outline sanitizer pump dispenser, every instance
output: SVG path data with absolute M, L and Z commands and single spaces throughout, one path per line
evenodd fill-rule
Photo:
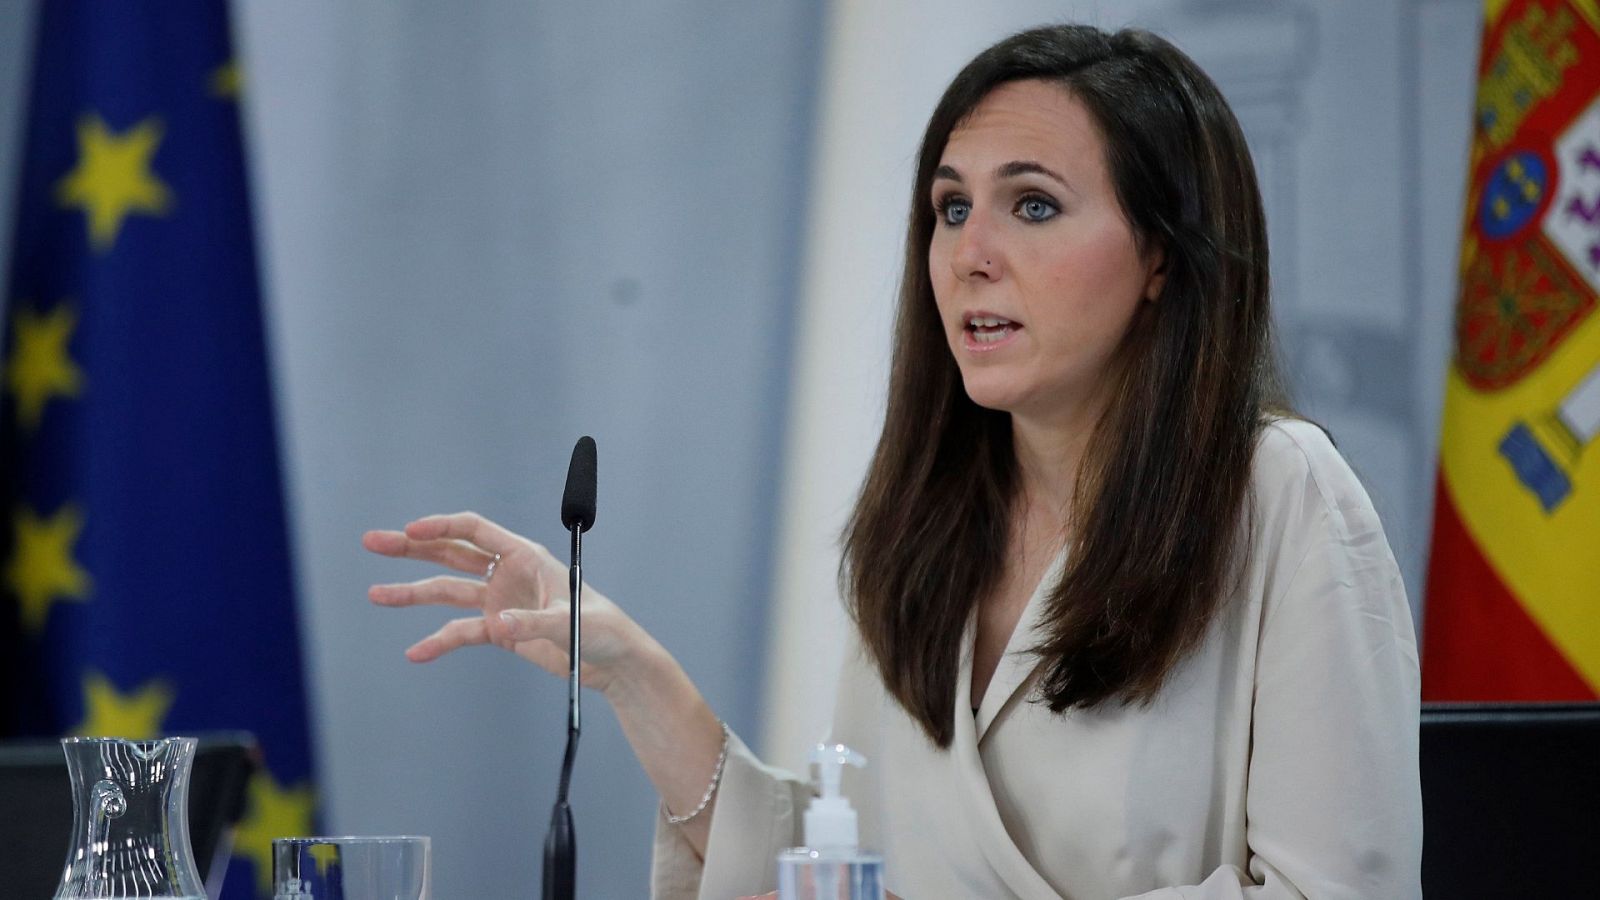
M 809 758 L 817 766 L 821 785 L 821 795 L 813 799 L 803 818 L 805 846 L 785 850 L 778 858 L 779 900 L 884 900 L 882 856 L 862 851 L 859 845 L 857 814 L 841 791 L 842 768 L 846 765 L 865 767 L 866 758 L 842 744 L 817 744 Z

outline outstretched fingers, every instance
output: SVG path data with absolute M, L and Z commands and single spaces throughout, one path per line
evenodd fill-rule
M 464 541 L 451 539 L 431 540 L 415 539 L 400 531 L 377 530 L 364 533 L 362 540 L 363 548 L 385 556 L 434 562 L 463 573 L 479 576 L 484 574 L 494 554 Z
M 452 514 L 428 516 L 406 524 L 404 535 L 414 540 L 432 541 L 453 539 L 467 541 L 490 554 L 498 553 L 509 555 L 522 542 L 518 536 L 494 522 L 474 512 L 462 512 Z
M 568 617 L 565 610 L 510 610 L 500 616 L 501 632 L 509 642 L 508 648 L 554 675 L 565 675 L 570 667 L 568 633 Z
M 506 637 L 518 643 L 534 640 L 547 640 L 564 652 L 569 648 L 569 620 L 568 609 L 564 607 L 551 607 L 537 610 L 507 610 L 500 613 L 499 618 L 504 625 Z
M 468 609 L 482 609 L 484 601 L 485 587 L 482 581 L 451 576 L 436 576 L 405 584 L 379 584 L 369 588 L 369 598 L 374 604 L 393 607 L 407 607 L 419 605 L 440 605 Z
M 490 639 L 488 634 L 486 621 L 481 617 L 469 617 L 452 620 L 431 635 L 416 643 L 406 650 L 406 657 L 413 662 L 429 662 L 462 647 L 488 643 Z

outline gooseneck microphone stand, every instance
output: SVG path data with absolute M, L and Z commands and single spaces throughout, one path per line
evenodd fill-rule
M 571 534 L 571 564 L 569 570 L 570 619 L 569 636 L 570 651 L 568 732 L 557 796 L 544 848 L 543 900 L 575 900 L 575 835 L 568 793 L 581 728 L 580 709 L 581 610 L 582 590 L 581 559 L 581 535 L 594 523 L 596 499 L 596 447 L 592 438 L 584 435 L 574 447 L 562 503 L 562 522 Z

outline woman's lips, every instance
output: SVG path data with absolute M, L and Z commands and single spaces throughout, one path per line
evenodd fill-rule
M 965 317 L 963 332 L 963 346 L 971 352 L 991 352 L 1011 344 L 1016 338 L 1023 326 L 1003 317 L 985 314 L 976 314 Z

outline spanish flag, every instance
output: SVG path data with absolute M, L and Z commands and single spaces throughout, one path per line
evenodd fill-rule
M 1487 0 L 1461 252 L 1454 361 L 1448 374 L 1424 632 L 1423 695 L 1428 700 L 1591 700 L 1600 695 L 1600 430 L 1600 66 L 1600 0 Z

